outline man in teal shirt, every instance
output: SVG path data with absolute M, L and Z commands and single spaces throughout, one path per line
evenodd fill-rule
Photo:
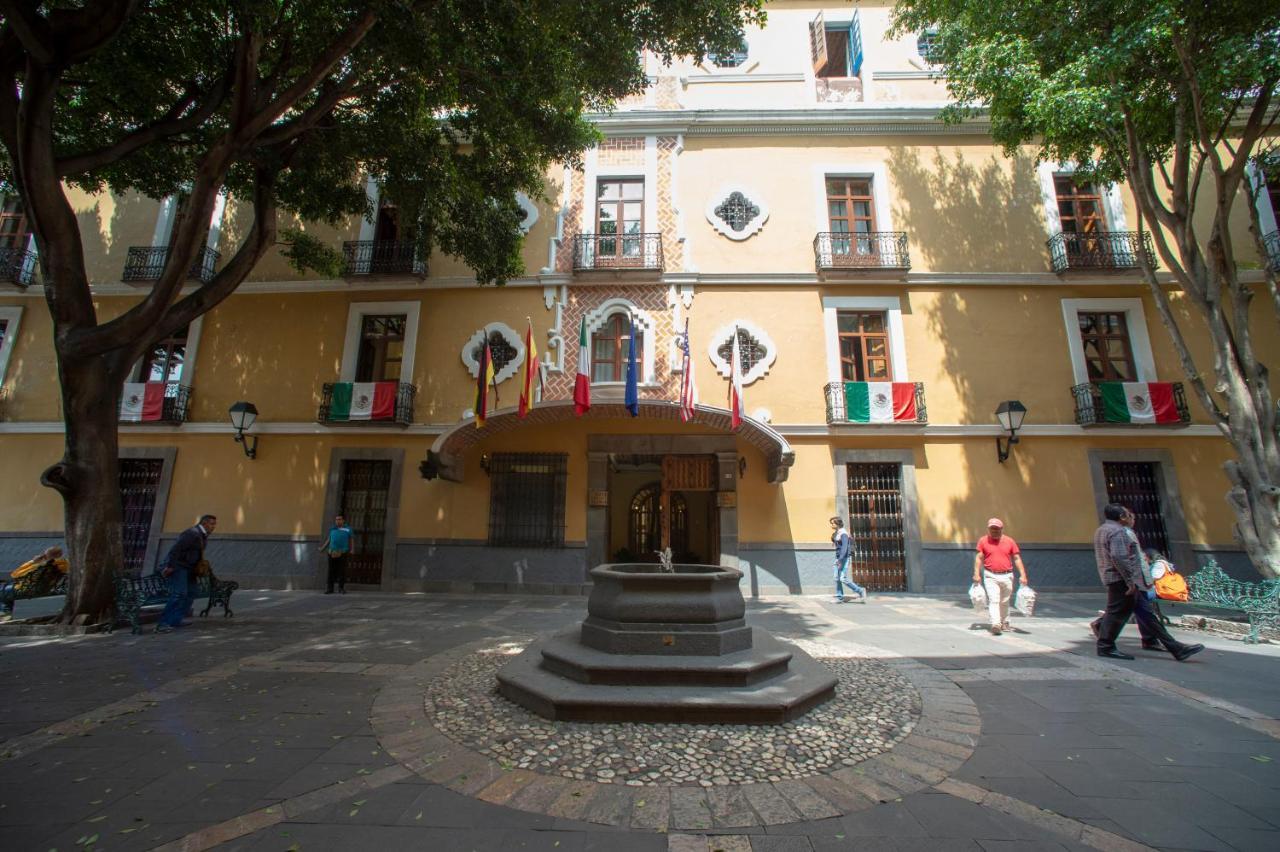
M 333 526 L 329 531 L 325 549 L 328 556 L 328 574 L 326 594 L 332 594 L 336 583 L 339 594 L 345 594 L 345 569 L 347 558 L 351 551 L 352 531 L 346 524 L 344 516 L 340 514 L 335 516 Z

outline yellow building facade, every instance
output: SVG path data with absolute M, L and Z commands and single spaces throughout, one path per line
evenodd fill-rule
M 525 275 L 502 288 L 482 287 L 454 257 L 417 258 L 369 183 L 378 218 L 309 231 L 345 248 L 346 274 L 334 280 L 300 275 L 278 255 L 267 256 L 236 294 L 143 361 L 125 393 L 120 432 L 127 571 L 150 571 L 174 537 L 204 511 L 220 517 L 209 553 L 218 573 L 252 587 L 318 588 L 325 580 L 319 543 L 339 510 L 357 529 L 352 585 L 402 591 L 481 590 L 580 592 L 600 562 L 647 559 L 665 545 L 680 559 L 741 566 L 752 593 L 830 591 L 830 516 L 842 516 L 855 537 L 854 577 L 876 590 L 944 591 L 968 585 L 973 544 L 993 514 L 1021 544 L 1034 586 L 1066 589 L 1096 584 L 1090 540 L 1102 504 L 1115 499 L 1135 507 L 1144 539 L 1186 565 L 1213 556 L 1242 577 L 1252 571 L 1234 540 L 1222 466 L 1231 449 L 1181 387 L 1180 365 L 1137 268 L 1136 210 L 1125 188 L 1075 184 L 1069 164 L 1037 164 L 1032 150 L 1004 157 L 980 120 L 954 127 L 937 118 L 946 93 L 930 69 L 928 33 L 889 38 L 889 5 L 779 2 L 736 54 L 668 67 L 651 60 L 649 90 L 595 120 L 604 137 L 578 167 L 551 170 L 543 198 L 525 199 Z M 61 500 L 37 479 L 61 455 L 62 427 L 50 322 L 27 243 L 10 240 L 6 283 L 0 285 L 0 462 L 9 495 L 0 504 L 0 557 L 12 565 L 61 537 Z M 176 200 L 75 195 L 99 316 L 105 320 L 137 301 L 162 264 Z M 217 206 L 195 280 L 213 270 L 246 225 L 231 201 Z M 540 400 L 526 419 L 515 415 L 530 323 L 541 365 Z M 478 350 L 488 341 L 499 379 L 483 429 L 473 419 Z M 997 405 L 1018 399 L 1028 412 L 1008 459 L 998 461 Z M 257 406 L 255 458 L 234 441 L 227 408 L 242 399 Z M 746 423 L 732 430 L 727 408 L 732 342 L 742 351 Z M 572 402 L 581 328 L 588 336 L 592 410 L 579 416 Z M 679 417 L 685 324 L 699 404 L 688 423 Z M 623 405 L 627 350 L 634 323 L 640 403 L 635 417 Z M 380 383 L 385 405 L 360 421 L 358 395 Z M 1250 246 L 1243 198 L 1234 221 L 1238 246 Z M 1274 334 L 1257 338 L 1263 361 L 1280 357 Z M 1261 282 L 1266 259 L 1248 256 L 1247 279 Z M 1117 422 L 1117 388 L 1131 422 Z M 1263 221 L 1276 225 L 1269 195 Z

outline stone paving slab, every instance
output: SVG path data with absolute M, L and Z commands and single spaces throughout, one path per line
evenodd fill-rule
M 1207 637 L 1209 650 L 1184 666 L 1152 654 L 1126 665 L 1094 658 L 1086 625 L 1101 596 L 1052 596 L 1036 619 L 1018 621 L 1024 633 L 998 638 L 967 630 L 973 616 L 960 599 L 877 595 L 867 607 L 835 607 L 813 597 L 749 603 L 749 617 L 787 640 L 839 644 L 894 667 L 920 692 L 925 718 L 876 763 L 746 790 L 715 786 L 673 799 L 672 788 L 633 788 L 524 775 L 459 754 L 457 743 L 431 730 L 421 705 L 422 690 L 475 644 L 561 629 L 582 617 L 582 599 L 360 595 L 254 592 L 234 620 L 202 623 L 172 636 L 103 635 L 51 640 L 0 637 L 0 649 L 18 687 L 0 696 L 0 827 L 6 848 L 148 848 L 168 843 L 172 849 L 486 849 L 609 850 L 712 849 L 1003 849 L 1280 849 L 1280 691 L 1273 673 L 1280 649 Z M 673 829 L 677 819 L 703 827 Z

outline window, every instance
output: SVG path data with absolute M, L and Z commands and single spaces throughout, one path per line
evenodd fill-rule
M 1065 233 L 1094 233 L 1105 230 L 1105 222 L 1102 211 L 1102 197 L 1093 184 L 1078 184 L 1068 175 L 1054 175 L 1054 185 L 1058 207 L 1061 231 Z
M 406 315 L 392 315 L 365 315 L 362 321 L 355 375 L 356 382 L 401 381 L 406 335 Z
M 893 376 L 890 352 L 889 329 L 886 313 L 882 311 L 837 311 L 841 377 L 844 381 L 891 381 Z
M 938 51 L 939 44 L 937 28 L 929 28 L 920 33 L 917 38 L 916 47 L 918 55 L 928 64 L 937 64 L 939 60 Z
M 644 179 L 609 179 L 598 181 L 596 212 L 597 256 L 638 258 L 643 254 L 643 233 Z M 621 235 L 622 239 L 607 239 Z
M 740 39 L 738 47 L 733 51 L 721 54 L 711 53 L 707 54 L 707 61 L 720 68 L 733 68 L 740 67 L 746 60 L 748 56 L 748 47 L 744 36 Z
M 749 373 L 762 361 L 769 357 L 769 349 L 764 343 L 756 338 L 748 329 L 738 328 L 737 333 L 741 362 L 741 369 L 744 376 Z M 733 335 L 731 331 L 717 349 L 717 354 L 726 363 L 731 363 Z
M 1125 312 L 1106 312 L 1082 311 L 1077 314 L 1088 378 L 1090 382 L 1114 381 L 1131 382 L 1138 380 Z
M 625 382 L 631 324 L 628 317 L 621 313 L 615 313 L 607 319 L 602 327 L 591 336 L 592 351 L 591 381 L 596 382 Z M 639 381 L 643 381 L 645 377 L 643 347 L 643 335 L 637 329 L 636 356 Z
M 15 345 L 22 308 L 18 306 L 0 306 L 0 384 L 5 380 L 7 365 Z
M 564 544 L 564 513 L 568 455 L 551 453 L 492 453 L 489 464 L 490 490 L 489 546 L 558 547 Z
M 399 232 L 398 219 L 398 213 L 394 204 L 384 198 L 380 200 L 375 222 L 373 240 L 378 241 L 397 241 Z
M 496 375 L 501 374 L 507 365 L 520 358 L 520 353 L 513 344 L 502 331 L 495 329 L 488 334 L 487 341 L 489 345 L 492 364 Z M 478 365 L 481 359 L 483 343 L 478 343 L 473 346 L 471 353 L 473 362 Z
M 875 230 L 874 208 L 870 178 L 828 178 L 826 182 L 828 202 L 828 216 L 831 232 L 848 232 L 867 233 Z
M 141 361 L 136 381 L 143 382 L 178 382 L 182 380 L 188 340 L 188 328 L 184 328 L 172 335 L 156 343 L 148 354 Z
M 25 209 L 19 197 L 13 193 L 3 197 L 0 201 L 0 250 L 9 249 L 22 250 L 26 248 L 30 234 L 25 215 Z
M 814 71 L 816 78 L 846 78 L 859 76 L 863 57 L 859 15 L 855 12 L 848 24 L 832 22 L 828 25 L 821 11 L 810 24 L 810 48 Z

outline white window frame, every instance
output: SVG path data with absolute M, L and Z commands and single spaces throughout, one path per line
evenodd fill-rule
M 1040 184 L 1047 233 L 1051 237 L 1061 233 L 1061 222 L 1055 184 L 1055 177 L 1071 175 L 1076 171 L 1076 165 L 1071 163 L 1046 163 L 1039 164 L 1037 171 Z M 1107 231 L 1128 231 L 1122 195 L 1119 184 L 1108 184 L 1101 193 L 1103 204 L 1103 212 Z
M 656 233 L 660 231 L 658 218 L 657 195 L 658 191 L 657 168 L 658 156 L 656 135 L 648 134 L 645 138 L 643 165 L 600 165 L 599 160 L 599 150 L 596 146 L 587 151 L 584 158 L 583 207 L 584 214 L 581 229 L 582 235 L 594 235 L 598 186 L 601 179 L 641 179 L 644 183 L 643 209 L 644 213 L 644 233 Z
M 178 195 L 169 195 L 162 199 L 158 213 L 151 243 L 151 247 L 166 247 L 170 244 L 178 199 Z M 211 215 L 207 233 L 206 244 L 209 249 L 216 251 L 220 238 L 221 226 L 225 210 L 227 196 L 225 190 L 218 193 Z
M 1088 298 L 1084 299 L 1062 299 L 1061 303 L 1068 339 L 1069 352 L 1075 386 L 1090 383 L 1078 319 L 1079 312 L 1105 312 L 1124 313 L 1137 377 L 1136 382 L 1157 382 L 1157 373 L 1146 322 L 1142 300 L 1137 298 Z
M 1262 235 L 1267 235 L 1280 229 L 1280 211 L 1274 210 L 1272 206 L 1266 184 L 1266 175 L 1250 161 L 1246 166 L 1246 174 L 1256 194 L 1256 210 Z
M 828 382 L 842 382 L 838 321 L 838 312 L 842 310 L 871 311 L 882 311 L 886 313 L 892 368 L 891 382 L 910 382 L 906 354 L 905 337 L 902 318 L 902 305 L 900 297 L 822 297 L 824 332 L 826 340 Z
M 5 321 L 6 325 L 3 341 L 0 345 L 0 386 L 2 386 L 6 378 L 8 364 L 16 342 L 23 310 L 22 306 L 0 306 L 0 320 Z
M 200 341 L 204 319 L 203 314 L 192 321 L 188 327 L 187 340 L 184 349 L 183 364 L 180 378 L 176 384 L 189 389 L 193 386 L 198 349 Z M 131 369 L 130 376 L 138 376 L 144 359 L 137 359 Z
M 877 231 L 894 231 L 887 189 L 887 169 L 883 162 L 865 162 L 859 163 L 820 164 L 813 166 L 812 171 L 815 204 L 814 208 L 816 228 L 815 233 L 828 232 L 830 221 L 827 210 L 826 179 L 831 178 L 865 178 L 870 180 Z
M 642 351 L 639 365 L 641 374 L 638 378 L 638 384 L 645 386 L 655 385 L 655 351 L 657 347 L 656 321 L 649 313 L 640 309 L 627 299 L 613 298 L 606 301 L 586 314 L 587 338 L 588 346 L 593 348 L 594 334 L 598 332 L 613 315 L 630 313 L 634 317 L 636 328 L 642 338 Z M 596 381 L 591 380 L 592 387 L 625 387 L 626 381 Z
M 404 349 L 401 365 L 401 383 L 412 383 L 421 308 L 421 301 L 387 301 L 350 303 L 340 371 L 338 382 L 354 382 L 357 364 L 362 323 L 365 316 L 403 314 L 406 318 Z

